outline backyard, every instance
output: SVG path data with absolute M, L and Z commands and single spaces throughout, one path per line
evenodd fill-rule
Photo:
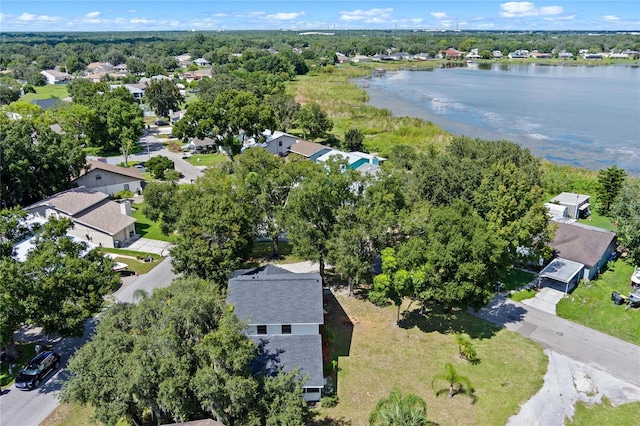
M 432 306 L 426 316 L 419 315 L 417 309 L 412 311 L 400 327 L 395 322 L 395 307 L 379 308 L 366 301 L 338 293 L 335 298 L 327 297 L 327 326 L 334 339 L 330 345 L 331 359 L 337 362 L 337 385 L 338 405 L 332 408 L 320 408 L 315 420 L 319 424 L 337 424 L 342 420 L 345 424 L 364 425 L 378 400 L 395 388 L 418 395 L 426 400 L 429 420 L 438 424 L 459 424 L 492 425 L 505 424 L 508 418 L 519 411 L 520 406 L 541 388 L 547 365 L 547 358 L 538 345 L 517 334 L 498 328 L 463 311 L 448 312 Z M 469 396 L 457 395 L 450 400 L 446 395 L 437 397 L 431 386 L 433 376 L 441 372 L 446 362 L 452 363 L 460 374 L 468 376 L 475 388 L 477 402 L 473 405 Z M 468 333 L 478 353 L 479 362 L 471 363 L 459 357 L 454 335 L 458 331 Z
M 611 300 L 611 293 L 615 291 L 625 296 L 631 291 L 630 278 L 634 270 L 633 266 L 621 258 L 614 262 L 610 262 L 607 270 L 595 279 L 587 283 L 583 282 L 573 291 L 569 297 L 561 300 L 556 307 L 557 315 L 640 346 L 640 308 L 626 309 L 624 305 L 615 305 Z

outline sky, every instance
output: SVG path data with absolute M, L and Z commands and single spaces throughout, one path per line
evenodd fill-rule
M 199 31 L 236 30 L 297 30 L 394 29 L 527 30 L 640 31 L 640 0 L 601 1 L 585 0 L 518 1 L 456 0 L 441 1 L 421 0 L 353 1 L 319 0 L 280 1 L 274 0 L 194 1 L 150 0 L 127 1 L 73 0 L 60 1 L 0 0 L 0 32 L 149 31 L 169 31 L 176 30 Z

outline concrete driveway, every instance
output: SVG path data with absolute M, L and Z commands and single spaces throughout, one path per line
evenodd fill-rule
M 573 420 L 576 402 L 582 401 L 588 404 L 601 404 L 605 396 L 614 407 L 621 404 L 640 400 L 640 387 L 632 385 L 616 378 L 607 373 L 550 350 L 544 350 L 549 358 L 548 370 L 544 379 L 544 384 L 540 391 L 522 406 L 520 412 L 509 419 L 507 426 L 539 425 L 550 426 L 564 426 L 566 417 Z
M 488 321 L 519 333 L 542 345 L 543 347 L 580 362 L 590 367 L 604 371 L 621 380 L 636 386 L 640 386 L 640 347 L 578 324 L 574 323 L 533 307 L 509 300 L 498 294 L 488 306 L 473 314 Z
M 169 254 L 169 250 L 171 246 L 171 243 L 164 241 L 157 240 L 145 238 L 141 237 L 134 240 L 128 240 L 122 248 L 130 250 L 148 253 L 152 253 L 164 256 Z
M 523 305 L 524 304 L 556 316 L 556 306 L 559 301 L 565 296 L 564 292 L 552 288 L 546 287 L 537 292 L 534 298 L 527 299 L 522 301 Z

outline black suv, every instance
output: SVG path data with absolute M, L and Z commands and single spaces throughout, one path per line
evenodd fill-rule
M 15 383 L 16 388 L 24 390 L 34 389 L 38 387 L 43 379 L 51 372 L 59 368 L 60 366 L 60 355 L 52 351 L 44 351 L 32 359 L 26 367 L 22 369 Z

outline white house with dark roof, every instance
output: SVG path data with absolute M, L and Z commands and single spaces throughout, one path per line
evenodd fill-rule
M 136 193 L 141 193 L 144 179 L 136 168 L 127 168 L 114 165 L 99 161 L 89 160 L 85 169 L 82 170 L 80 176 L 74 180 L 77 185 L 87 187 L 106 194 L 110 196 L 121 191 L 130 191 Z
M 61 192 L 26 207 L 25 210 L 36 218 L 46 219 L 52 216 L 63 218 L 70 218 L 73 222 L 74 227 L 68 230 L 68 234 L 100 246 L 111 248 L 119 246 L 125 241 L 135 236 L 135 220 L 131 215 L 131 207 L 129 202 L 119 203 L 109 200 L 107 194 L 85 187 L 78 187 Z
M 39 71 L 45 78 L 48 84 L 58 84 L 65 83 L 71 80 L 73 78 L 70 74 L 51 69 L 52 70 L 45 70 Z
M 301 377 L 306 379 L 303 383 L 304 397 L 306 401 L 319 401 L 324 386 L 321 327 L 324 323 L 322 279 L 318 273 L 294 273 L 269 264 L 256 269 L 235 271 L 229 281 L 227 302 L 233 305 L 236 316 L 246 324 L 246 335 L 258 345 L 260 356 L 258 362 L 260 369 L 275 374 L 280 367 L 285 373 L 298 368 Z

